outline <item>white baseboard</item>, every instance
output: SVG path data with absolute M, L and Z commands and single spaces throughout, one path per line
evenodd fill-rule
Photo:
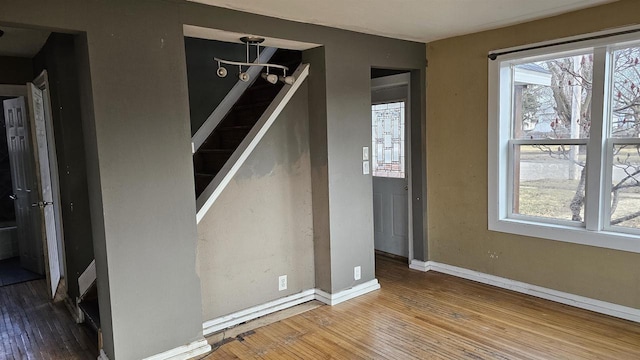
M 199 355 L 202 355 L 211 351 L 211 347 L 205 339 L 202 339 L 185 345 L 148 357 L 142 360 L 183 360 L 190 359 Z
M 315 289 L 311 289 L 305 291 L 253 307 L 211 320 L 207 321 L 203 324 L 203 333 L 205 336 L 241 323 L 243 323 L 271 313 L 285 309 L 315 299 Z
M 186 360 L 207 353 L 211 351 L 211 347 L 204 338 L 193 343 L 175 348 L 143 359 L 144 360 Z M 101 348 L 97 360 L 109 360 L 108 356 L 104 352 Z
M 367 282 L 339 292 L 332 294 L 327 293 L 319 289 L 316 289 L 316 295 L 315 299 L 324 303 L 332 306 L 356 297 L 378 289 L 380 288 L 377 278 Z
M 367 282 L 339 292 L 335 294 L 330 294 L 318 289 L 311 289 L 279 299 L 256 306 L 214 319 L 207 321 L 203 324 L 203 334 L 206 336 L 230 327 L 282 310 L 313 300 L 317 300 L 332 306 L 345 301 L 381 288 L 376 278 Z
M 636 322 L 640 322 L 640 309 L 633 308 L 564 292 L 522 282 L 475 271 L 450 265 L 430 261 L 424 262 L 412 260 L 410 268 L 423 271 L 435 271 L 478 282 L 491 285 L 521 293 L 588 310 L 624 319 Z
M 418 260 L 412 259 L 409 265 L 409 268 L 425 272 L 430 270 L 428 262 L 426 262 Z

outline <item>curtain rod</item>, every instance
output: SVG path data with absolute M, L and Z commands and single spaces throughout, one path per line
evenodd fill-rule
M 496 60 L 498 56 L 500 56 L 519 52 L 538 49 L 560 45 L 570 44 L 585 41 L 601 39 L 610 37 L 615 36 L 628 34 L 640 32 L 640 28 L 635 28 L 637 29 L 632 29 L 604 34 L 589 36 L 582 38 L 556 42 L 552 43 L 533 46 L 516 49 L 507 51 L 491 53 L 488 54 L 488 58 L 491 60 Z

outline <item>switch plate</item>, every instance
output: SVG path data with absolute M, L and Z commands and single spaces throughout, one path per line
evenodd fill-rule
M 281 275 L 283 276 L 279 276 L 278 286 L 278 290 L 281 291 L 286 290 L 287 288 L 287 275 Z
M 354 267 L 354 280 L 360 280 L 361 278 L 361 266 L 358 266 Z
M 362 166 L 362 170 L 365 175 L 369 174 L 369 161 L 363 161 Z
M 363 161 L 369 160 L 369 147 L 363 147 L 363 151 L 362 158 Z

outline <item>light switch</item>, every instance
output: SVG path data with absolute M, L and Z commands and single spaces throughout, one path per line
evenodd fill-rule
M 363 147 L 363 149 L 362 160 L 365 161 L 369 160 L 369 148 L 367 147 Z
M 362 166 L 362 170 L 365 175 L 369 174 L 369 161 L 363 161 Z

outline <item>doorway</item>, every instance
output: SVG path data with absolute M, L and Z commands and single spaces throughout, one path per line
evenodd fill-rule
M 36 193 L 31 191 L 34 179 L 30 159 L 29 148 L 24 148 L 28 135 L 25 125 L 26 108 L 25 101 L 27 95 L 25 86 L 0 86 L 0 122 L 2 126 L 0 157 L 3 176 L 0 180 L 2 217 L 0 224 L 0 286 L 6 286 L 26 281 L 38 279 L 44 277 L 44 270 L 42 258 L 42 246 L 38 243 L 31 226 L 18 226 L 18 223 L 28 223 L 32 221 L 39 221 L 35 212 L 30 211 L 30 202 Z M 22 164 L 12 171 L 11 163 Z M 16 189 L 11 185 L 21 183 Z M 30 186 L 23 186 L 28 182 Z
M 373 189 L 374 233 L 374 245 L 376 252 L 389 256 L 399 258 L 408 263 L 413 257 L 411 224 L 412 212 L 409 200 L 411 196 L 411 163 L 410 108 L 410 76 L 408 72 L 386 75 L 389 71 L 371 80 L 372 140 L 371 146 L 371 169 Z
M 20 87 L 2 86 L 0 92 L 2 98 L 2 117 L 6 143 L 6 153 L 10 172 L 11 192 L 10 198 L 14 204 L 13 220 L 15 225 L 11 227 L 10 238 L 4 239 L 11 249 L 3 254 L 0 277 L 3 285 L 37 279 L 45 274 L 51 290 L 51 298 L 55 297 L 61 277 L 60 249 L 62 245 L 57 166 L 52 130 L 49 88 L 46 70 L 32 82 Z

